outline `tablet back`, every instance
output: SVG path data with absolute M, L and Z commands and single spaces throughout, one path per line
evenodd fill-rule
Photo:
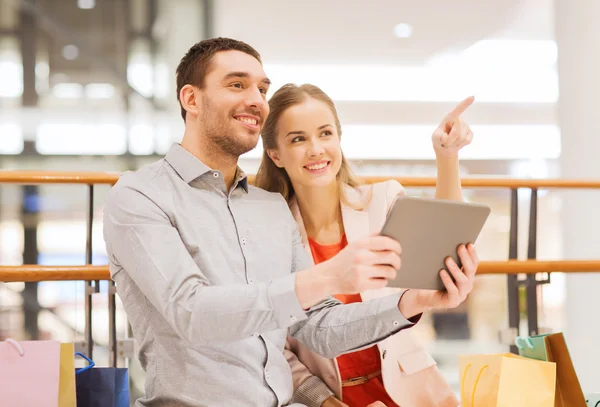
M 445 289 L 439 275 L 440 270 L 445 268 L 444 259 L 450 255 L 461 267 L 456 250 L 461 243 L 475 242 L 489 215 L 490 209 L 487 205 L 437 199 L 409 197 L 399 197 L 391 208 L 383 228 L 381 234 L 396 239 L 402 245 L 402 264 L 396 279 L 389 282 L 388 286 L 395 287 L 425 289 Z

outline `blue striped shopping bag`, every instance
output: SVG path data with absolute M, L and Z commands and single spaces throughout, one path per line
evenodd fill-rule
M 90 364 L 84 368 L 76 369 L 76 391 L 77 407 L 129 407 L 130 403 L 128 368 L 96 367 L 93 361 L 88 358 L 79 352 L 75 354 L 87 360 Z

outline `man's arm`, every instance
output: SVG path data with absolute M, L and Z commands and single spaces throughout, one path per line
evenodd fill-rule
M 267 283 L 212 286 L 194 261 L 166 213 L 150 197 L 133 187 L 118 184 L 111 190 L 104 212 L 104 235 L 112 265 L 113 278 L 123 272 L 129 276 L 180 337 L 195 343 L 234 341 L 277 329 L 284 329 L 307 318 L 305 310 L 320 302 L 319 309 L 340 305 L 340 302 L 328 296 L 334 292 L 347 293 L 383 286 L 383 281 L 396 275 L 393 266 L 385 265 L 371 266 L 374 263 L 399 265 L 399 255 L 388 250 L 392 246 L 399 252 L 399 244 L 386 237 L 373 237 L 357 257 L 349 253 L 326 266 L 307 267 L 311 264 L 308 260 L 293 263 L 307 268 L 303 270 L 293 269 L 291 263 L 289 276 L 274 279 Z
M 315 352 L 327 358 L 333 358 L 345 353 L 357 351 L 370 346 L 404 329 L 412 327 L 418 320 L 419 316 L 410 321 L 403 316 L 399 309 L 402 294 L 406 292 L 396 294 L 363 302 L 336 306 L 332 301 L 327 300 L 311 308 L 307 313 L 308 319 L 301 321 L 290 328 L 290 334 L 306 345 Z
M 194 261 L 168 217 L 161 208 L 146 195 L 132 187 L 117 184 L 111 191 L 104 212 L 104 234 L 113 277 L 125 272 L 182 339 L 199 344 L 233 341 L 247 338 L 255 334 L 291 327 L 305 342 L 324 355 L 335 355 L 361 347 L 382 339 L 412 324 L 400 312 L 399 297 L 390 297 L 365 303 L 340 306 L 340 302 L 328 296 L 334 293 L 353 293 L 385 286 L 387 279 L 394 278 L 399 264 L 400 245 L 391 239 L 380 236 L 369 237 L 353 244 L 333 259 L 314 267 L 299 271 L 294 266 L 310 264 L 296 228 L 295 258 L 289 276 L 274 279 L 267 283 L 212 286 Z M 345 334 L 352 336 L 328 343 L 330 335 Z M 361 331 L 357 334 L 353 329 L 336 331 L 341 326 L 351 326 Z M 310 324 L 303 323 L 310 314 Z M 412 307 L 410 312 L 418 312 L 418 308 Z M 297 329 L 291 326 L 301 321 Z M 367 323 L 359 321 L 367 317 Z M 341 310 L 331 312 L 335 307 Z
M 232 341 L 248 338 L 256 333 L 262 333 L 277 329 L 284 329 L 307 317 L 295 294 L 296 274 L 274 279 L 270 282 L 250 285 L 244 284 L 212 286 L 194 261 L 168 217 L 155 202 L 138 190 L 127 186 L 117 185 L 112 189 L 104 211 L 104 234 L 108 252 L 113 264 L 112 274 L 126 273 L 182 339 L 198 344 Z
M 325 299 L 317 303 L 303 303 L 304 308 L 310 307 L 307 311 L 307 318 L 290 328 L 290 334 L 322 356 L 331 358 L 367 347 L 413 325 L 400 311 L 402 293 L 365 302 L 342 305 L 331 296 L 338 293 L 354 293 L 384 287 L 387 283 L 387 279 L 395 277 L 396 269 L 400 267 L 399 256 L 401 248 L 386 240 L 376 240 L 371 236 L 352 243 L 331 259 L 312 268 L 312 273 L 300 273 L 297 280 L 297 292 L 305 288 L 309 292 L 319 293 L 315 297 L 326 295 Z M 293 233 L 293 271 L 304 268 L 311 263 L 309 256 L 304 247 L 300 233 L 296 227 Z M 387 273 L 378 276 L 374 270 Z
M 474 246 L 470 244 L 457 249 L 464 268 L 464 273 L 451 258 L 445 259 L 448 271 L 442 270 L 440 275 L 445 287 L 445 291 L 423 290 L 408 290 L 385 297 L 363 302 L 337 306 L 338 302 L 331 297 L 311 307 L 307 312 L 308 318 L 291 327 L 289 333 L 317 353 L 329 359 L 370 346 L 404 329 L 411 327 L 418 322 L 422 313 L 428 310 L 438 308 L 442 309 L 453 308 L 463 302 L 472 290 L 475 275 L 479 261 Z M 331 279 L 337 283 L 328 294 L 363 292 L 377 284 L 379 289 L 387 284 L 387 279 L 395 278 L 395 270 L 400 268 L 398 253 L 386 240 L 375 240 L 377 237 L 366 237 L 348 246 L 331 259 L 316 266 L 311 270 L 318 270 L 320 276 L 337 276 Z M 302 265 L 308 255 L 304 249 L 299 232 L 295 230 L 294 235 L 294 258 Z M 377 277 L 377 272 L 381 267 L 385 267 L 385 275 Z M 384 254 L 387 249 L 387 261 Z

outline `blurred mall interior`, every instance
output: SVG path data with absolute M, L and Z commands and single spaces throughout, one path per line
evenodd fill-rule
M 124 172 L 161 158 L 184 133 L 175 91 L 175 67 L 191 45 L 204 38 L 223 36 L 244 40 L 261 52 L 265 70 L 273 82 L 270 93 L 287 82 L 317 84 L 335 100 L 343 127 L 342 147 L 360 176 L 431 177 L 437 173 L 430 135 L 444 115 L 461 99 L 473 94 L 477 100 L 464 116 L 475 134 L 473 143 L 461 152 L 461 172 L 464 177 L 493 177 L 513 179 L 600 179 L 600 101 L 600 3 L 596 0 L 419 0 L 323 1 L 239 0 L 0 0 L 0 170 Z M 0 265 L 86 265 L 86 221 L 89 191 L 84 185 L 36 185 L 0 184 Z M 600 275 L 553 273 L 521 282 L 517 302 L 518 333 L 564 332 L 584 391 L 600 393 L 600 327 L 598 323 Z M 509 320 L 509 287 L 517 287 L 506 275 L 478 276 L 476 287 L 466 304 L 450 312 L 429 314 L 414 329 L 458 392 L 457 354 L 507 352 L 515 333 Z M 515 257 L 549 260 L 600 259 L 600 190 L 536 189 L 536 247 L 531 252 L 531 189 L 518 190 Z M 67 343 L 84 340 L 86 284 L 81 281 L 50 281 L 37 283 L 0 283 L 0 339 L 58 339 Z M 509 259 L 512 191 L 507 188 L 468 188 L 464 193 L 470 201 L 488 204 L 493 211 L 477 244 L 482 260 Z M 94 357 L 98 365 L 108 364 L 109 320 L 107 282 L 100 283 L 100 294 L 92 296 Z M 107 265 L 102 229 L 102 212 L 109 186 L 100 184 L 94 191 L 92 264 Z M 144 375 L 131 351 L 119 356 L 119 366 L 129 366 L 133 395 L 143 392 Z M 249 174 L 256 172 L 263 149 L 260 145 L 240 159 L 240 166 Z M 117 296 L 117 339 L 125 341 L 131 333 Z M 433 188 L 408 187 L 409 195 L 433 196 Z M 537 308 L 535 325 L 526 306 Z

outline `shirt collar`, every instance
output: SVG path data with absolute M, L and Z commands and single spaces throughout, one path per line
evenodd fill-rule
M 240 186 L 244 189 L 247 194 L 248 192 L 249 186 L 248 182 L 248 178 L 244 171 L 238 166 L 237 168 L 236 177 L 236 181 L 238 184 L 238 186 Z
M 183 180 L 188 184 L 211 170 L 211 169 L 181 146 L 180 144 L 174 143 L 164 159 L 171 165 Z
M 184 148 L 178 143 L 174 143 L 165 157 L 165 159 L 174 169 L 184 181 L 188 184 L 207 173 L 214 171 L 200 160 Z M 237 166 L 236 177 L 236 182 L 248 193 L 248 182 L 247 175 Z

